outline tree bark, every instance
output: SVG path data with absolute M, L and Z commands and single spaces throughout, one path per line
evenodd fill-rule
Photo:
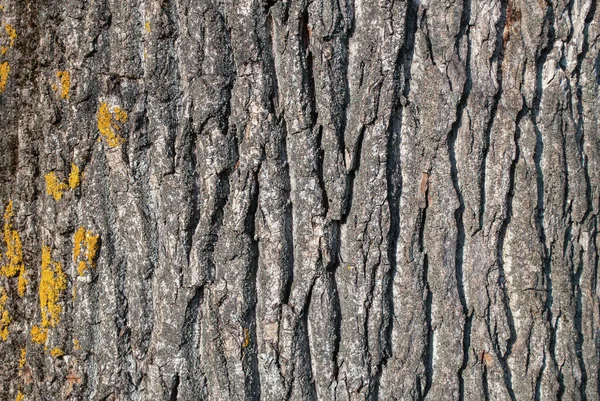
M 600 334 L 598 223 L 600 208 L 600 18 L 596 0 L 501 0 L 497 1 L 253 0 L 3 0 L 0 17 L 0 207 L 3 216 L 0 250 L 0 400 L 599 400 Z

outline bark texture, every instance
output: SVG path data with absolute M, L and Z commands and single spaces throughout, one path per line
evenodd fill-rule
M 0 400 L 599 400 L 600 338 L 598 220 L 600 209 L 600 14 L 595 0 L 407 0 L 2 0 L 0 36 L 0 305 Z

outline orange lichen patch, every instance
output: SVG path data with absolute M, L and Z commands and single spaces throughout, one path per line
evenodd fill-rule
M 98 241 L 99 239 L 99 235 L 95 235 L 90 231 L 86 230 L 84 227 L 80 227 L 74 234 L 73 242 L 74 246 L 73 251 L 73 261 L 79 265 L 77 269 L 80 276 L 84 276 L 86 269 L 95 268 L 95 260 L 99 245 Z M 85 251 L 82 256 L 82 250 L 84 247 Z
M 44 176 L 46 183 L 46 193 L 51 196 L 57 201 L 61 199 L 64 193 L 68 188 L 67 184 L 59 181 L 55 173 L 51 171 Z
M 12 48 L 17 37 L 17 35 L 16 31 L 10 24 L 6 24 L 5 29 L 6 32 L 10 39 L 9 46 L 10 47 Z
M 70 96 L 69 91 L 70 93 L 70 73 L 67 71 L 58 71 L 56 74 L 59 79 L 60 79 L 61 83 L 61 99 L 68 99 Z
M 145 24 L 145 28 L 146 32 L 150 33 L 151 32 L 151 28 L 150 23 L 148 20 Z
M 48 333 L 48 329 L 41 328 L 37 326 L 33 326 L 31 330 L 31 338 L 33 342 L 40 344 L 45 344 L 47 340 Z
M 488 353 L 484 351 L 482 351 L 481 361 L 487 366 L 488 366 L 492 365 L 493 361 L 493 357 Z
M 80 185 L 81 180 L 80 171 L 78 167 L 73 163 L 72 162 L 68 181 L 70 189 L 74 189 Z
M 61 321 L 59 316 L 62 311 L 62 307 L 58 302 L 61 292 L 66 289 L 66 276 L 63 272 L 61 264 L 52 260 L 49 246 L 43 246 L 42 251 L 41 277 L 39 287 L 39 297 L 42 319 L 42 328 L 54 327 Z
M 73 339 L 73 345 L 75 350 L 81 350 L 82 348 L 79 341 L 77 339 Z
M 17 36 L 16 30 L 9 24 L 6 24 L 5 28 L 6 34 L 7 34 L 9 38 L 9 42 L 8 46 L 1 46 L 0 49 L 0 54 L 5 55 L 9 49 L 13 47 Z
M 19 390 L 17 393 L 17 395 L 15 399 L 15 401 L 22 401 L 24 400 L 24 396 L 22 392 Z
M 47 246 L 43 246 L 42 249 L 41 275 L 39 287 L 39 298 L 42 320 L 40 327 L 34 326 L 31 331 L 31 337 L 33 342 L 40 344 L 45 344 L 48 336 L 48 329 L 57 325 L 60 321 L 60 314 L 62 311 L 62 306 L 58 303 L 61 292 L 66 289 L 66 276 L 63 272 L 61 264 L 51 259 L 51 249 Z
M 23 297 L 27 288 L 28 280 L 26 279 L 24 271 L 20 274 L 19 274 L 17 287 L 18 293 L 20 297 Z
M 21 348 L 21 354 L 19 362 L 19 369 L 21 369 L 25 366 L 26 360 L 26 355 L 27 353 L 26 348 Z
M 81 382 L 81 377 L 77 375 L 73 372 L 71 371 L 66 377 L 67 380 L 70 385 L 76 384 L 80 384 Z
M 3 218 L 4 222 L 3 233 L 3 239 L 7 249 L 4 255 L 8 262 L 0 267 L 0 274 L 9 278 L 18 275 L 18 293 L 20 297 L 24 296 L 28 282 L 26 275 L 25 266 L 23 262 L 23 257 L 21 240 L 18 232 L 14 229 L 12 224 L 13 212 L 13 203 L 10 201 L 5 211 Z
M 0 339 L 4 341 L 8 339 L 9 332 L 8 328 L 10 324 L 11 320 L 9 313 L 5 309 L 5 305 L 8 298 L 6 293 L 3 288 L 0 288 Z
M 247 348 L 250 344 L 250 333 L 249 329 L 245 328 L 244 329 L 244 340 L 242 344 L 243 349 L 244 348 Z
M 3 93 L 6 87 L 8 81 L 8 77 L 10 72 L 10 67 L 8 62 L 3 62 L 0 66 L 0 93 Z
M 110 147 L 117 147 L 126 141 L 117 133 L 121 130 L 123 124 L 127 122 L 128 116 L 126 112 L 117 106 L 111 111 L 107 103 L 101 101 L 97 114 L 97 123 L 100 134 L 104 137 Z
M 65 377 L 67 381 L 68 386 L 64 394 L 68 397 L 71 393 L 74 385 L 77 385 L 81 383 L 81 378 L 79 375 L 78 376 L 74 370 L 70 370 L 66 377 Z
M 50 354 L 55 358 L 59 357 L 64 355 L 64 353 L 60 348 L 56 347 L 50 351 Z
M 116 120 L 123 123 L 127 122 L 128 118 L 128 114 L 118 106 L 115 106 L 114 111 L 114 115 Z
M 81 174 L 79 169 L 73 162 L 71 165 L 71 170 L 68 178 L 68 182 L 64 182 L 60 181 L 54 172 L 49 172 L 44 176 L 46 183 L 46 193 L 51 196 L 57 201 L 61 199 L 65 192 L 69 189 L 74 189 L 79 186 L 82 178 L 83 178 L 83 174 Z

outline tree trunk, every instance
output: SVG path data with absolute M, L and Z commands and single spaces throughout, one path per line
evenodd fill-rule
M 152 0 L 3 0 L 0 17 L 0 207 L 3 215 L 0 249 L 0 400 L 26 400 L 599 400 L 600 335 L 598 220 L 600 209 L 600 14 L 595 0 L 406 1 L 372 0 Z

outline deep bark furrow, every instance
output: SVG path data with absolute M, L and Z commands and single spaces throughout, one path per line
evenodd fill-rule
M 467 53 L 465 57 L 465 61 L 466 79 L 463 87 L 463 91 L 456 112 L 456 117 L 448 136 L 447 141 L 449 158 L 451 166 L 450 171 L 452 181 L 459 203 L 459 207 L 454 211 L 454 215 L 458 232 L 457 236 L 455 254 L 455 272 L 458 294 L 463 314 L 465 318 L 465 322 L 462 335 L 463 351 L 462 363 L 457 373 L 459 382 L 459 392 L 458 396 L 460 401 L 464 401 L 464 385 L 463 372 L 467 365 L 469 358 L 470 336 L 472 317 L 470 313 L 465 294 L 464 283 L 463 259 L 464 255 L 465 231 L 463 219 L 463 215 L 465 208 L 463 194 L 460 188 L 460 184 L 457 171 L 456 152 L 456 141 L 459 128 L 462 124 L 462 117 L 465 109 L 468 103 L 468 97 L 472 87 L 470 67 L 471 57 L 471 48 L 469 36 L 469 29 L 467 25 L 470 17 L 470 0 L 466 0 L 463 6 L 463 18 L 461 21 L 461 35 L 466 36 L 467 46 Z M 458 37 L 456 48 L 458 49 L 461 44 Z

